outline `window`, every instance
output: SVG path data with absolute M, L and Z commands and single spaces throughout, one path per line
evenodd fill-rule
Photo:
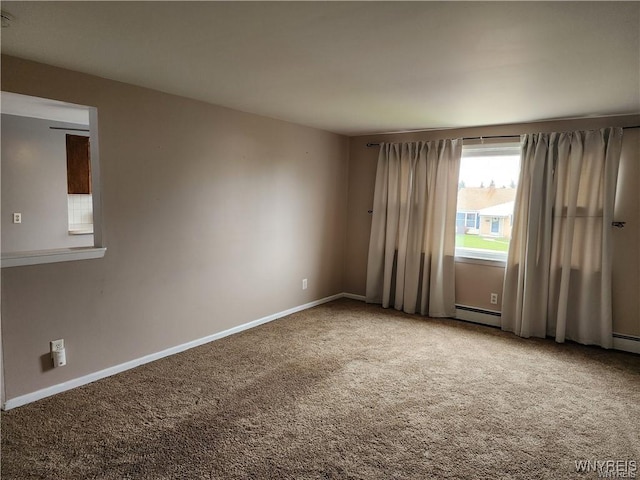
M 2 177 L 14 188 L 2 190 L 2 217 L 6 219 L 9 213 L 20 212 L 24 225 L 11 224 L 6 228 L 3 220 L 1 268 L 97 258 L 104 257 L 106 250 L 102 238 L 101 206 L 97 113 L 97 108 L 1 91 L 2 135 Z M 73 171 L 80 158 L 84 164 L 77 177 Z M 29 168 L 24 168 L 24 152 L 28 152 Z M 70 185 L 69 180 L 79 180 L 78 184 Z M 66 147 L 72 152 L 68 158 Z
M 461 257 L 488 260 L 505 261 L 511 236 L 513 217 L 513 210 L 520 166 L 520 143 L 493 143 L 478 145 L 464 145 L 462 155 L 459 182 L 456 219 L 456 257 Z
M 67 185 L 68 215 L 68 232 L 72 235 L 84 235 L 93 234 L 93 216 L 90 151 L 90 139 L 88 133 L 84 135 L 76 135 L 66 134 Z
M 464 227 L 473 229 L 479 227 L 478 222 L 479 218 L 476 212 L 462 212 L 458 211 L 457 216 L 456 227 Z

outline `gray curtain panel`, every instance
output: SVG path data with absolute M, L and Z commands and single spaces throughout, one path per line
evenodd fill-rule
M 523 337 L 551 335 L 560 343 L 567 339 L 586 344 L 595 344 L 607 348 L 612 347 L 611 271 L 612 267 L 611 228 L 623 130 L 619 128 L 607 128 L 602 130 L 543 134 L 531 134 L 522 136 L 522 163 L 514 214 L 514 223 L 505 276 L 502 312 L 502 328 Z
M 419 313 L 436 317 L 451 317 L 455 316 L 454 277 L 455 228 L 457 190 L 463 139 L 454 139 L 426 142 L 396 143 L 381 144 L 377 170 L 367 272 L 366 301 L 372 303 L 379 303 L 386 308 L 390 306 L 408 313 Z

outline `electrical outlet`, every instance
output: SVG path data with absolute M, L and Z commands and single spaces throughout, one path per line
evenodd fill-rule
M 490 303 L 496 305 L 497 305 L 498 301 L 498 294 L 496 293 L 491 293 L 490 296 Z
M 22 214 L 20 213 L 13 213 L 13 223 L 16 224 L 21 224 L 22 218 Z
M 55 340 L 50 342 L 51 350 L 51 352 L 59 352 L 63 350 L 64 350 L 64 340 L 62 339 L 58 339 L 60 340 Z
M 305 290 L 307 289 L 308 283 L 307 279 L 306 278 L 302 280 L 302 289 Z

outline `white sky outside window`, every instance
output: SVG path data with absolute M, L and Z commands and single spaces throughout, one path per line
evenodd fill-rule
M 486 146 L 476 145 L 463 148 L 459 180 L 465 183 L 465 187 L 480 187 L 482 183 L 487 188 L 493 179 L 497 188 L 511 186 L 511 181 L 517 186 L 520 169 L 520 144 L 508 144 L 504 146 Z

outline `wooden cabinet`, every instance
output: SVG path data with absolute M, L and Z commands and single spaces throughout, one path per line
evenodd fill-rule
M 71 135 L 67 134 L 66 139 L 67 167 L 67 181 L 69 194 L 91 194 L 91 174 L 89 140 L 88 136 Z

